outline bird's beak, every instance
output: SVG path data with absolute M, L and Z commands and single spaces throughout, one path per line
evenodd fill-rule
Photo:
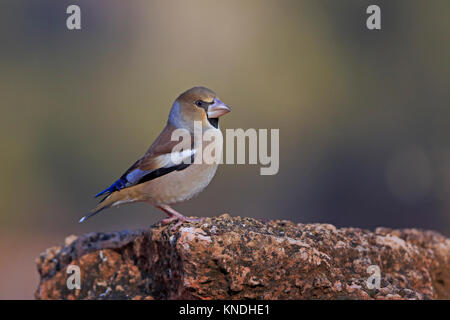
M 227 113 L 231 112 L 231 108 L 226 105 L 221 101 L 217 98 L 215 98 L 213 103 L 208 107 L 207 114 L 208 118 L 218 118 L 223 115 Z

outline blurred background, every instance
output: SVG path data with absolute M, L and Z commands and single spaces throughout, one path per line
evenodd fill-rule
M 221 119 L 221 128 L 280 128 L 280 170 L 276 176 L 260 176 L 259 165 L 222 165 L 210 185 L 200 196 L 175 207 L 187 215 L 214 216 L 227 212 L 231 215 L 290 220 L 305 223 L 317 222 L 372 229 L 379 227 L 433 229 L 450 236 L 450 54 L 449 1 L 333 1 L 268 1 L 256 0 L 238 1 L 112 1 L 11 1 L 0 3 L 1 172 L 0 199 L 0 298 L 32 298 L 38 283 L 35 258 L 48 247 L 61 244 L 66 235 L 147 227 L 165 216 L 147 204 L 135 204 L 105 211 L 82 225 L 77 220 L 97 203 L 92 196 L 110 185 L 145 151 L 165 124 L 170 106 L 179 93 L 195 85 L 204 85 L 216 91 L 219 97 L 233 108 L 233 112 Z M 381 6 L 382 31 L 371 31 L 366 28 L 366 9 L 371 3 Z M 66 7 L 71 4 L 80 5 L 82 31 L 69 31 L 66 27 Z

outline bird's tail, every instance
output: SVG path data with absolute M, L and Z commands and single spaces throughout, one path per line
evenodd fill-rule
M 128 200 L 128 195 L 126 192 L 116 191 L 106 197 L 93 209 L 79 220 L 79 223 L 85 222 L 85 221 L 98 213 L 103 210 L 119 204 L 120 203 L 127 202 L 131 202 L 132 201 Z

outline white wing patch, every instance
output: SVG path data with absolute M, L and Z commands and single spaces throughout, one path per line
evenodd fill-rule
M 182 163 L 190 164 L 191 162 L 191 157 L 195 155 L 196 150 L 189 149 L 178 152 L 173 152 L 169 155 L 163 155 L 166 156 L 170 156 L 170 162 L 172 164 L 164 167 L 170 167 L 174 165 L 178 165 Z

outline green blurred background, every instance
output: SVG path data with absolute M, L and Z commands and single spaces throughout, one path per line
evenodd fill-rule
M 274 176 L 260 176 L 257 165 L 222 165 L 209 187 L 197 199 L 175 207 L 187 215 L 212 216 L 227 212 L 234 216 L 286 219 L 304 223 L 319 222 L 374 229 L 377 225 L 397 228 L 414 227 L 437 230 L 449 236 L 450 232 L 450 130 L 449 1 L 316 1 L 263 1 L 257 0 L 235 1 L 10 1 L 0 3 L 1 173 L 0 198 L 0 298 L 31 298 L 39 281 L 34 259 L 47 247 L 62 243 L 65 236 L 93 231 L 105 231 L 146 227 L 163 218 L 163 213 L 145 204 L 136 204 L 106 211 L 84 224 L 77 224 L 78 219 L 97 203 L 92 196 L 114 181 L 143 153 L 164 126 L 171 104 L 178 94 L 195 85 L 204 85 L 216 91 L 221 99 L 234 109 L 221 122 L 221 128 L 280 128 L 280 172 Z M 79 4 L 82 12 L 82 31 L 69 31 L 66 27 L 66 9 L 69 4 Z M 368 4 L 378 4 L 382 11 L 382 31 L 369 31 L 366 26 Z

